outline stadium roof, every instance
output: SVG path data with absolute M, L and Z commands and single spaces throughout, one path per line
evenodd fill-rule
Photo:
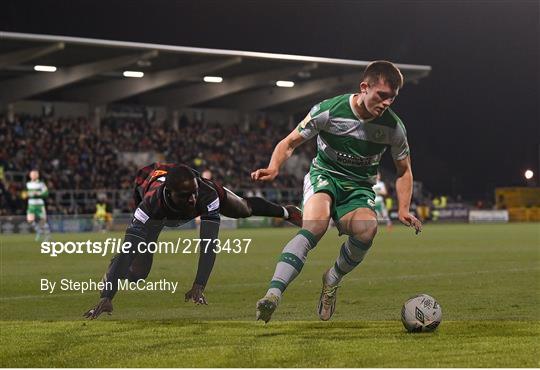
M 211 108 L 230 108 L 248 111 L 269 110 L 293 112 L 305 109 L 303 102 L 320 100 L 340 91 L 356 91 L 360 73 L 370 61 L 363 61 L 283 54 L 214 49 L 71 37 L 4 32 L 0 32 L 0 103 L 6 103 L 30 99 L 50 101 L 86 102 L 97 105 L 113 103 L 138 104 L 176 108 L 188 107 Z M 398 63 L 407 83 L 416 82 L 430 74 L 431 66 Z M 56 66 L 55 73 L 35 72 L 34 65 Z M 125 78 L 122 73 L 127 70 L 144 72 L 144 78 Z M 208 83 L 203 81 L 203 76 L 218 76 L 223 78 L 222 83 Z M 296 84 L 291 88 L 275 86 L 278 80 L 292 81 Z

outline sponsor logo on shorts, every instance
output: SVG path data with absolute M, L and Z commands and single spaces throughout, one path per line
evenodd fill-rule
M 329 182 L 325 179 L 321 177 L 321 175 L 320 174 L 317 178 L 318 181 L 316 186 L 319 187 L 321 187 L 329 185 Z

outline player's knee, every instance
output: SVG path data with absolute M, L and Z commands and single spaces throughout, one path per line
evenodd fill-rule
M 223 215 L 227 217 L 238 219 L 243 218 L 247 218 L 251 216 L 252 214 L 250 209 L 248 208 L 238 208 L 236 209 L 222 212 Z
M 351 235 L 354 239 L 358 240 L 363 243 L 371 243 L 375 237 L 378 229 L 377 221 L 373 220 L 363 220 L 357 222 L 357 225 L 355 225 L 353 234 Z
M 329 221 L 330 220 L 304 220 L 302 224 L 302 228 L 309 231 L 315 238 L 317 243 L 322 237 L 323 237 L 328 227 Z
M 145 279 L 148 277 L 150 271 L 139 271 L 141 270 L 134 271 L 130 269 L 130 270 L 128 273 L 127 278 L 129 282 L 137 282 L 138 280 Z
M 151 269 L 152 261 L 151 257 L 144 256 L 139 254 L 136 258 L 134 258 L 130 266 L 127 277 L 130 282 L 135 282 L 138 280 L 147 278 Z
M 317 239 L 317 241 L 321 239 L 324 235 L 328 228 L 330 220 L 330 213 L 329 209 L 321 209 L 313 210 L 311 209 L 306 212 L 304 209 L 302 228 L 307 230 L 311 232 Z
M 238 215 L 239 214 L 238 218 L 246 218 L 251 216 L 253 212 L 252 210 L 253 208 L 249 200 L 246 199 L 241 202 L 237 210 Z
M 117 267 L 115 266 L 120 266 L 117 271 L 118 271 L 118 276 L 120 279 L 124 279 L 128 277 L 128 272 L 124 269 L 121 268 L 123 260 L 121 259 L 126 258 L 121 255 L 123 254 L 118 254 L 112 258 L 109 265 L 109 271 L 113 270 Z
M 244 199 L 237 197 L 231 199 L 229 195 L 228 198 L 222 207 L 221 212 L 224 216 L 232 218 L 246 218 L 252 216 L 252 207 L 248 199 Z

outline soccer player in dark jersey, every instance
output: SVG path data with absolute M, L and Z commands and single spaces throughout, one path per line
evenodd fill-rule
M 291 205 L 283 207 L 258 197 L 242 198 L 211 180 L 205 179 L 196 171 L 185 165 L 175 164 L 154 163 L 139 170 L 136 178 L 134 197 L 136 208 L 131 222 L 126 231 L 124 242 L 131 242 L 131 250 L 127 253 L 120 253 L 113 258 L 103 279 L 106 288 L 101 292 L 101 298 L 97 305 L 83 315 L 88 318 L 94 319 L 104 312 L 112 313 L 112 300 L 118 288 L 118 279 L 126 279 L 136 281 L 147 278 L 151 268 L 153 259 L 153 253 L 139 253 L 138 245 L 142 242 L 146 243 L 155 242 L 164 226 L 178 226 L 184 224 L 197 217 L 201 218 L 200 238 L 212 240 L 208 248 L 201 248 L 196 276 L 191 289 L 185 295 L 185 300 L 201 304 L 208 304 L 203 293 L 215 261 L 214 243 L 217 239 L 220 225 L 220 214 L 233 218 L 243 218 L 253 216 L 283 217 L 297 226 L 301 226 L 302 218 L 301 211 L 296 207 Z

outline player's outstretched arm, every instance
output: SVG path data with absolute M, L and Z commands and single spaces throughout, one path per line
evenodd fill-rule
M 190 301 L 196 304 L 208 304 L 207 300 L 203 293 L 213 268 L 216 256 L 216 244 L 219 242 L 218 237 L 220 224 L 219 209 L 217 209 L 210 215 L 201 216 L 200 238 L 203 242 L 200 247 L 200 252 L 196 277 L 191 289 L 185 294 L 185 300 L 186 302 Z M 209 243 L 205 242 L 209 240 Z
M 395 165 L 397 170 L 396 189 L 398 201 L 398 208 L 399 206 L 398 214 L 399 220 L 405 225 L 414 228 L 417 235 L 422 229 L 422 224 L 415 216 L 410 213 L 410 205 L 412 196 L 413 182 L 413 178 L 410 157 L 408 156 L 401 160 L 394 160 Z
M 252 180 L 259 181 L 272 181 L 278 176 L 279 170 L 283 164 L 292 154 L 296 147 L 297 147 L 307 140 L 300 135 L 297 129 L 295 129 L 286 137 L 277 144 L 274 150 L 268 167 L 263 169 L 258 169 L 251 173 Z

